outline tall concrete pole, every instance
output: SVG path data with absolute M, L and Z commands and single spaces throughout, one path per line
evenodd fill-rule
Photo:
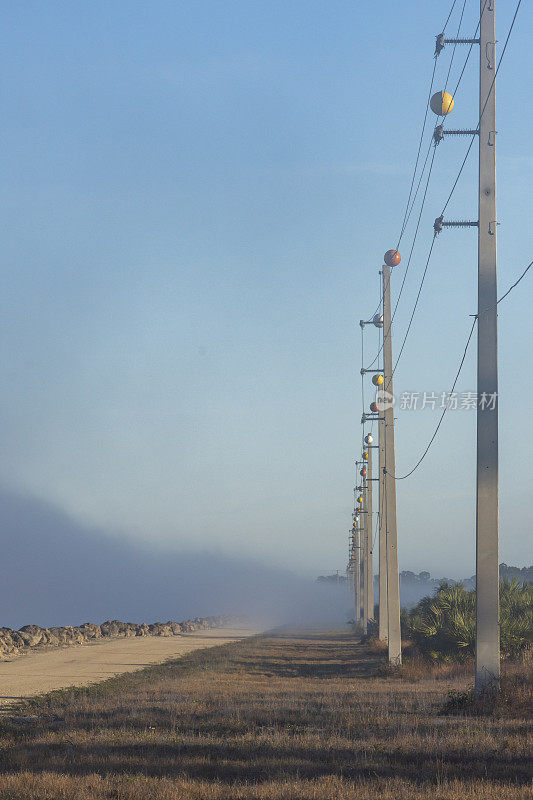
M 359 619 L 364 633 L 364 593 L 365 589 L 364 572 L 364 552 L 365 530 L 364 520 L 365 516 L 363 513 L 361 516 L 359 536 L 359 555 L 360 559 L 359 564 L 360 575 L 359 592 L 360 590 L 359 599 Z
M 364 462 L 363 467 L 367 469 L 367 476 L 363 477 L 362 484 L 363 488 L 362 491 L 363 503 L 362 524 L 361 553 L 361 617 L 363 634 L 367 634 L 368 618 L 367 576 L 368 533 L 368 515 L 367 511 L 368 481 L 368 466 Z
M 361 595 L 360 568 L 361 564 L 360 555 L 360 528 L 358 524 L 355 530 L 355 558 L 354 562 L 355 580 L 355 620 L 356 626 L 360 624 Z
M 388 654 L 389 664 L 401 665 L 401 642 L 397 529 L 396 498 L 395 463 L 394 420 L 394 407 L 392 402 L 384 402 L 384 411 L 380 408 L 379 413 L 384 415 L 385 465 L 384 484 L 385 498 L 384 509 L 385 523 L 388 612 Z M 383 265 L 383 323 L 384 339 L 383 343 L 384 373 L 384 386 L 388 397 L 393 397 L 393 378 L 390 279 L 390 266 Z
M 497 351 L 497 261 L 496 172 L 495 23 L 495 0 L 480 0 L 480 68 L 479 185 L 478 270 L 478 360 L 477 383 L 478 399 L 477 426 L 476 596 L 476 651 L 475 688 L 478 693 L 488 684 L 498 684 L 500 672 L 499 608 L 498 483 L 498 394 Z
M 373 525 L 372 502 L 373 472 L 372 455 L 373 447 L 370 443 L 368 447 L 367 478 L 366 507 L 366 522 L 365 522 L 367 534 L 366 547 L 366 564 L 365 583 L 366 621 L 374 618 L 373 573 Z
M 357 624 L 357 592 L 356 569 L 357 533 L 355 523 L 354 521 L 352 532 L 351 564 L 352 597 L 352 605 L 355 623 Z
M 351 600 L 351 591 L 350 570 L 350 566 L 348 562 L 346 569 L 346 584 L 348 599 L 349 604 Z
M 384 487 L 385 449 L 385 426 L 383 414 L 380 412 L 378 423 L 378 459 L 379 515 L 378 519 L 379 525 L 379 606 L 378 633 L 379 640 L 386 642 L 388 639 L 388 613 L 387 580 L 386 539 L 385 514 L 385 491 Z
M 347 569 L 347 578 L 349 598 L 349 603 L 351 608 L 355 608 L 355 579 L 353 565 L 353 538 L 352 541 L 352 545 L 350 551 L 350 558 Z
M 366 467 L 366 463 L 363 459 L 361 462 L 356 462 L 357 468 L 361 467 L 360 473 L 361 477 L 360 487 L 361 495 L 363 498 L 363 503 L 358 505 L 359 513 L 359 547 L 358 551 L 359 561 L 359 588 L 358 611 L 358 619 L 361 624 L 364 633 L 366 633 L 364 618 L 364 608 L 365 576 L 364 568 L 365 560 L 365 544 L 366 528 L 365 524 L 366 516 L 364 508 L 364 499 L 366 495 L 366 476 L 362 474 Z

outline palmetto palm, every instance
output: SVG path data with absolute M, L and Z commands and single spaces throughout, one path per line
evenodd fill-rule
M 434 660 L 464 660 L 474 655 L 475 645 L 475 590 L 467 591 L 463 585 L 442 582 L 434 596 L 424 598 L 410 611 L 403 615 L 404 631 L 416 644 L 424 655 Z M 515 656 L 533 640 L 533 587 L 530 583 L 523 586 L 515 580 L 500 582 L 501 651 L 503 656 Z

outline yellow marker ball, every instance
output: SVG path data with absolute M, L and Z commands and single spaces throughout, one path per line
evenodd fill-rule
M 364 451 L 362 455 L 363 459 L 364 460 L 368 460 L 368 452 Z
M 372 383 L 376 386 L 382 386 L 384 382 L 384 376 L 380 374 L 375 374 L 372 378 Z
M 453 111 L 454 103 L 453 97 L 449 92 L 441 91 L 436 93 L 431 97 L 430 104 L 431 110 L 438 116 L 445 116 Z
M 361 504 L 363 502 L 363 498 L 364 497 L 360 496 L 357 498 L 357 502 Z

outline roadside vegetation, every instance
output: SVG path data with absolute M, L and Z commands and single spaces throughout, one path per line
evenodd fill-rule
M 416 652 L 428 660 L 436 662 L 467 661 L 474 657 L 475 647 L 475 590 L 467 590 L 462 585 L 442 582 L 434 595 L 422 598 L 413 609 L 402 612 L 402 636 L 412 642 Z M 500 582 L 500 620 L 501 652 L 503 658 L 519 659 L 533 642 L 533 584 L 521 584 L 514 580 Z
M 451 694 L 467 691 L 470 680 L 461 676 L 444 680 L 379 677 L 376 670 L 386 657 L 344 632 L 276 633 L 193 653 L 180 659 L 114 678 L 88 688 L 58 691 L 10 709 L 0 720 L 0 797 L 4 800 L 234 800 L 420 800 L 519 800 L 531 797 L 527 715 L 522 711 L 509 718 L 442 716 L 442 707 Z

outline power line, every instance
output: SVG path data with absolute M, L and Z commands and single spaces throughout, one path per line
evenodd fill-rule
M 431 149 L 433 142 L 433 138 L 430 138 L 429 145 L 426 154 L 423 166 L 421 171 L 418 182 L 407 217 L 407 223 L 411 216 L 422 181 L 429 157 Z
M 466 58 L 454 90 L 453 96 L 457 95 L 456 94 L 464 74 L 467 65 L 475 42 L 471 41 Z M 475 40 L 477 36 L 483 14 L 488 1 L 489 0 L 485 0 L 484 4 L 482 8 L 478 22 L 474 33 L 471 40 Z
M 498 306 L 513 290 L 521 281 L 525 276 L 529 270 L 533 265 L 533 261 L 531 261 L 524 270 L 520 276 L 510 287 L 497 301 L 496 306 Z M 491 310 L 495 307 L 493 306 L 485 309 L 479 312 L 478 316 Z
M 480 114 L 477 126 L 478 131 L 488 100 L 490 96 L 508 44 L 517 16 L 522 0 L 519 0 L 504 45 L 488 94 Z M 403 342 L 392 373 L 394 375 L 403 351 L 409 333 L 420 296 L 432 253 L 435 240 L 435 233 L 434 235 L 428 257 L 417 296 L 413 310 Z M 467 160 L 474 141 L 477 134 L 473 134 L 466 154 L 447 200 L 442 211 L 443 216 L 457 185 Z M 459 79 L 458 86 L 464 70 L 464 68 Z M 483 11 L 486 4 L 487 0 L 484 1 Z M 480 24 L 479 20 L 476 32 Z
M 431 138 L 416 190 L 406 220 L 404 216 L 404 223 L 398 245 L 396 249 L 398 249 L 403 233 L 411 215 L 418 193 L 422 179 L 429 156 L 433 140 Z M 444 87 L 444 91 L 446 91 L 454 59 L 457 43 L 454 43 L 452 54 Z M 473 45 L 471 43 L 469 51 L 454 91 L 453 96 L 455 97 L 468 61 Z M 457 31 L 456 38 L 458 38 L 460 33 L 463 18 L 467 0 L 464 0 L 463 6 Z M 430 88 L 430 96 L 426 108 L 426 116 L 424 122 L 424 126 L 430 104 L 432 88 Z M 473 39 L 477 34 L 480 23 L 480 19 L 477 24 Z M 443 117 L 443 122 L 447 115 L 439 115 Z M 437 55 L 435 58 L 435 67 L 436 65 Z
M 411 205 L 411 212 L 409 209 L 414 185 L 419 162 L 423 139 L 429 110 L 437 64 L 437 57 L 435 57 L 433 69 L 425 112 L 414 169 L 402 225 L 396 248 L 398 250 L 404 233 L 413 207 Z M 421 172 L 420 181 L 423 174 L 427 160 L 427 157 Z M 413 202 L 413 206 L 416 199 L 416 193 Z M 419 180 L 417 192 L 420 184 Z
M 410 252 L 402 281 L 391 319 L 391 322 L 384 338 L 390 334 L 390 333 L 402 294 L 409 270 L 412 259 L 421 221 L 427 195 L 436 152 L 436 148 L 434 145 L 433 153 L 428 174 L 424 193 L 417 222 L 414 236 Z M 394 371 L 396 368 L 395 364 Z
M 423 122 L 412 178 L 401 230 L 396 249 L 398 250 L 415 203 L 425 167 L 429 156 L 429 148 L 414 196 L 411 204 L 411 201 L 412 193 L 418 167 L 423 139 L 425 131 L 436 70 L 437 62 L 437 54 L 434 59 L 434 63 Z M 442 33 L 444 33 L 449 22 L 456 4 L 457 0 L 453 0 L 449 13 L 442 29 Z M 379 303 L 372 316 L 378 312 L 380 305 Z M 463 17 L 465 6 L 464 4 L 461 16 L 461 22 Z M 378 354 L 370 366 L 374 364 L 379 355 L 379 351 Z
M 489 99 L 491 95 L 496 79 L 504 57 L 517 16 L 522 0 L 518 0 L 514 14 L 497 67 L 492 81 L 476 127 L 476 133 L 473 134 L 465 156 L 442 211 L 443 216 L 453 195 L 467 160 L 476 136 L 479 131 L 479 127 Z
M 436 234 L 434 234 L 429 251 L 415 302 L 404 338 L 390 378 L 386 388 L 390 385 L 390 382 L 395 373 L 403 352 L 410 331 L 421 294 L 423 286 L 430 262 L 436 238 Z
M 364 327 L 365 326 L 361 325 L 361 368 L 365 367 L 364 366 Z M 363 371 L 361 369 L 361 401 L 363 410 L 364 412 L 365 406 L 364 378 Z M 362 444 L 364 444 L 364 423 L 362 429 Z
M 405 345 L 412 323 L 429 264 L 434 244 L 434 239 L 433 237 L 428 257 L 415 303 L 404 339 L 391 376 L 388 386 L 395 373 Z M 429 180 L 434 161 L 435 151 L 434 151 L 422 204 L 415 234 L 415 241 L 417 235 L 425 200 L 429 185 Z M 414 243 L 411 251 L 405 274 L 400 288 L 400 292 L 396 302 L 394 312 L 391 321 L 391 326 L 394 319 L 409 267 L 414 247 Z M 471 51 L 473 45 L 471 43 L 468 54 L 462 69 L 454 91 L 454 97 L 462 79 Z M 446 90 L 452 67 L 457 45 L 455 42 L 445 84 L 444 92 Z M 467 0 L 464 0 L 457 31 L 456 38 L 459 38 L 461 28 Z M 487 0 L 485 0 L 473 39 L 476 35 L 481 23 L 481 19 Z M 426 160 L 429 154 L 429 149 Z
M 384 340 L 390 333 L 396 314 L 405 284 L 412 259 L 421 221 L 428 190 L 436 152 L 436 147 L 434 147 L 433 154 L 429 169 L 424 193 L 421 205 L 413 240 L 403 278 L 393 312 L 390 325 L 385 333 Z M 384 341 L 380 347 L 376 356 L 366 369 L 370 369 L 376 361 L 382 351 L 384 346 Z M 423 173 L 422 171 L 421 178 Z
M 413 209 L 429 155 L 428 151 L 411 206 L 411 198 L 419 162 L 422 142 L 427 120 L 428 106 L 426 106 L 421 137 L 419 143 L 415 165 L 398 245 L 404 233 L 409 219 Z M 405 346 L 412 324 L 429 265 L 436 237 L 436 232 L 432 240 L 426 263 L 413 309 L 403 342 L 392 373 L 394 375 Z M 479 127 L 505 54 L 522 0 L 518 0 L 514 14 L 496 70 L 478 121 L 477 132 L 479 132 Z M 409 472 L 402 476 L 390 475 L 396 480 L 402 480 L 411 476 L 418 468 L 424 460 L 437 436 L 450 404 L 446 403 L 435 430 L 427 446 L 419 460 Z M 389 333 L 405 282 L 416 240 L 435 156 L 434 152 L 428 175 L 424 197 L 422 203 L 409 260 L 389 328 Z M 452 396 L 463 366 L 479 315 L 475 315 L 449 396 Z M 443 209 L 443 215 L 449 203 L 457 185 L 467 160 L 475 138 L 475 133 L 470 142 L 465 156 Z M 496 305 L 503 301 L 522 280 L 533 265 L 533 260 L 525 269 L 519 277 L 499 299 Z M 456 93 L 465 71 L 472 49 L 471 44 L 456 85 Z M 451 72 L 455 50 L 455 46 L 446 79 L 446 86 Z M 459 26 L 460 29 L 466 4 L 464 0 Z M 445 24 L 445 28 L 448 23 L 455 5 L 455 0 Z M 432 74 L 430 93 L 434 81 L 436 62 Z M 383 345 L 371 365 L 376 362 Z M 487 0 L 485 0 L 481 14 L 482 16 Z M 481 16 L 476 29 L 476 34 L 481 20 Z M 378 520 L 382 517 L 380 508 Z M 387 522 L 385 518 L 385 528 L 387 533 Z M 373 548 L 375 543 L 375 535 L 373 541 Z M 375 314 L 379 309 L 380 303 L 377 308 Z M 362 354 L 364 364 L 364 351 Z
M 511 285 L 511 286 L 497 302 L 497 305 L 503 301 L 521 281 L 525 276 L 529 270 L 533 265 L 533 261 L 531 261 L 520 276 L 515 283 Z M 485 313 L 485 309 L 484 311 L 480 313 Z
M 372 318 L 379 312 L 382 307 L 383 287 L 382 276 L 380 271 L 380 299 L 378 305 L 375 310 Z M 365 369 L 369 370 L 376 362 L 378 359 L 383 347 L 382 343 L 378 348 L 377 354 L 372 361 Z
M 419 460 L 409 472 L 402 476 L 394 476 L 390 473 L 395 480 L 402 480 L 411 476 L 420 465 L 429 451 L 438 433 L 449 405 L 448 403 L 444 409 L 434 432 L 427 446 Z M 473 321 L 459 366 L 451 389 L 448 395 L 449 398 L 454 391 L 467 354 L 468 349 L 479 315 L 476 314 Z M 496 306 L 506 299 L 513 290 L 523 279 L 533 265 L 532 260 L 523 271 L 519 277 L 498 300 Z M 478 313 L 482 314 L 491 309 L 489 308 Z
M 454 0 L 447 18 L 441 33 L 444 33 L 452 14 L 455 7 L 456 3 L 457 0 Z
M 449 402 L 445 406 L 435 430 L 427 446 L 419 460 L 409 472 L 402 476 L 397 476 L 389 473 L 394 480 L 403 480 L 411 476 L 421 464 L 429 451 L 437 435 L 443 421 L 445 414 L 449 407 Z M 464 363 L 477 320 L 477 315 L 476 315 L 471 327 L 460 363 L 450 392 L 448 396 L 450 397 L 453 393 L 458 379 Z
M 412 213 L 424 174 L 433 142 L 431 138 L 414 196 L 413 191 L 428 114 L 432 93 L 438 56 L 436 55 L 434 61 L 434 65 L 419 144 L 408 198 L 401 230 L 396 249 L 398 249 Z M 410 253 L 392 316 L 390 325 L 386 335 L 390 333 L 402 294 L 411 262 L 419 230 L 422 215 L 426 199 L 436 151 L 435 144 L 428 174 L 425 190 L 421 205 Z M 452 54 L 445 83 L 444 92 L 446 90 L 450 75 L 456 50 L 457 43 L 454 43 Z M 456 38 L 459 37 L 467 1 L 464 0 L 457 30 Z M 447 26 L 456 3 L 454 1 L 444 27 L 443 32 Z M 382 346 L 368 367 L 372 367 L 378 358 L 383 346 Z M 466 65 L 466 61 L 455 90 L 456 92 Z M 480 22 L 477 23 L 476 32 L 479 27 Z
M 445 92 L 447 88 L 456 51 L 457 46 L 457 42 L 455 42 L 453 48 L 447 75 L 443 91 Z M 467 0 L 464 0 L 459 22 L 456 35 L 456 39 L 458 40 L 461 28 Z M 444 117 L 446 115 L 440 115 Z M 478 25 L 479 28 L 479 22 Z

